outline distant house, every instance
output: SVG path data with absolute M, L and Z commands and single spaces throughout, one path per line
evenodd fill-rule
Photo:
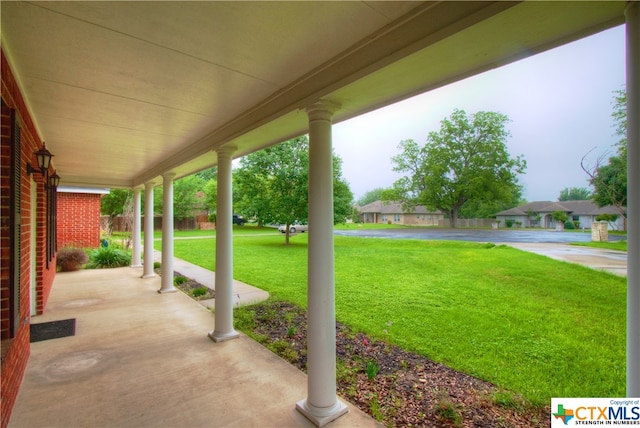
M 441 211 L 429 211 L 423 206 L 416 206 L 413 211 L 403 210 L 401 203 L 390 203 L 386 204 L 379 200 L 358 208 L 360 212 L 360 218 L 363 223 L 384 223 L 406 225 L 437 226 L 439 221 L 445 218 Z
M 569 219 L 575 223 L 579 223 L 579 227 L 590 228 L 596 217 L 602 214 L 611 214 L 618 215 L 618 219 L 614 222 L 610 222 L 609 227 L 612 230 L 623 230 L 624 226 L 623 221 L 617 208 L 613 206 L 598 207 L 592 200 L 575 200 L 571 201 L 552 202 L 550 201 L 538 201 L 529 203 L 497 213 L 496 218 L 503 226 L 509 219 L 516 227 L 528 227 L 555 228 L 556 222 L 550 215 L 556 211 L 562 211 L 566 213 Z

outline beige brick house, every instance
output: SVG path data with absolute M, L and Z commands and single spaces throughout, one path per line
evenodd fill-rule
M 385 223 L 394 224 L 424 226 L 437 226 L 439 221 L 444 219 L 444 214 L 439 211 L 430 211 L 424 206 L 417 206 L 412 210 L 403 210 L 402 204 L 394 202 L 386 204 L 378 200 L 364 206 L 358 208 L 360 212 L 360 220 L 364 223 L 378 223 L 383 224 Z

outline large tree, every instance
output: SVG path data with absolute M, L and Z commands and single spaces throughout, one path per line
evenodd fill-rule
M 368 191 L 359 199 L 357 200 L 356 205 L 360 207 L 364 206 L 368 204 L 382 199 L 382 195 L 385 190 L 382 186 Z
M 581 167 L 589 177 L 594 190 L 592 198 L 598 206 L 614 205 L 624 220 L 626 230 L 627 179 L 627 151 L 626 128 L 627 121 L 626 108 L 626 93 L 623 89 L 614 92 L 614 99 L 612 117 L 615 122 L 615 134 L 620 137 L 616 150 L 616 154 L 606 160 L 606 154 L 600 155 L 593 165 L 588 165 L 586 159 L 590 152 L 582 158 Z
M 173 181 L 173 204 L 174 218 L 181 220 L 187 218 L 193 217 L 194 211 L 205 208 L 204 198 L 200 192 L 205 186 L 205 181 L 197 175 L 192 175 Z M 154 189 L 154 212 L 160 215 L 163 211 L 163 187 L 159 186 Z
M 588 200 L 592 198 L 592 194 L 588 188 L 570 187 L 572 188 L 566 188 L 560 191 L 560 193 L 558 197 L 558 201 L 585 200 Z
M 302 136 L 242 157 L 239 167 L 234 171 L 234 197 L 236 210 L 250 217 L 256 217 L 259 224 L 276 223 L 286 224 L 285 243 L 289 244 L 289 226 L 295 222 L 306 222 L 308 218 L 308 180 L 309 148 L 308 137 Z M 334 190 L 334 222 L 343 222 L 350 213 L 353 196 L 341 173 L 341 159 L 334 154 L 333 160 Z
M 111 235 L 113 228 L 113 222 L 116 216 L 123 214 L 127 200 L 131 197 L 132 193 L 130 190 L 122 189 L 111 189 L 109 193 L 101 198 L 101 214 L 109 216 L 107 228 L 108 228 L 107 233 Z
M 461 211 L 467 206 L 490 202 L 494 203 L 509 202 L 520 199 L 521 187 L 516 176 L 523 173 L 526 168 L 526 162 L 522 156 L 511 158 L 505 144 L 510 135 L 505 126 L 509 120 L 507 116 L 499 113 L 482 111 L 468 116 L 465 111 L 456 109 L 449 117 L 442 120 L 440 132 L 430 132 L 425 145 L 421 147 L 413 140 L 402 141 L 399 146 L 401 153 L 393 157 L 394 171 L 408 174 L 395 182 L 392 190 L 383 193 L 384 200 L 400 200 L 407 209 L 419 205 L 424 205 L 431 209 L 438 209 L 448 215 L 451 227 L 456 227 L 456 223 Z

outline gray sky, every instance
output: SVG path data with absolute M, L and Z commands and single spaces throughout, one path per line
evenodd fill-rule
M 366 192 L 377 187 L 390 187 L 401 175 L 392 171 L 391 157 L 398 153 L 398 142 L 411 138 L 423 146 L 430 131 L 439 131 L 441 120 L 458 108 L 470 114 L 480 111 L 496 111 L 507 115 L 511 120 L 507 127 L 512 134 L 507 145 L 511 156 L 524 155 L 528 165 L 526 174 L 519 178 L 524 187 L 523 195 L 528 201 L 545 200 L 556 200 L 561 190 L 567 187 L 588 187 L 587 177 L 580 167 L 581 158 L 593 148 L 597 147 L 589 158 L 593 164 L 598 154 L 615 151 L 613 145 L 617 142 L 611 117 L 613 101 L 613 91 L 624 88 L 625 75 L 624 48 L 624 25 L 564 46 L 464 80 L 336 125 L 333 129 L 333 143 L 335 151 L 343 160 L 343 174 L 357 199 Z

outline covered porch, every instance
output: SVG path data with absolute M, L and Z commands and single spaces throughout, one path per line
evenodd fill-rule
M 308 376 L 243 334 L 236 340 L 224 341 L 213 347 L 203 327 L 213 325 L 214 315 L 197 302 L 180 292 L 159 295 L 160 277 L 140 281 L 141 268 L 101 269 L 57 274 L 46 314 L 33 319 L 33 323 L 76 318 L 76 332 L 73 336 L 32 343 L 29 362 L 12 415 L 10 427 L 149 426 L 239 426 L 315 426 L 295 409 L 295 402 L 305 395 Z M 375 420 L 348 403 L 349 412 L 334 422 L 335 427 L 357 427 L 376 426 Z

